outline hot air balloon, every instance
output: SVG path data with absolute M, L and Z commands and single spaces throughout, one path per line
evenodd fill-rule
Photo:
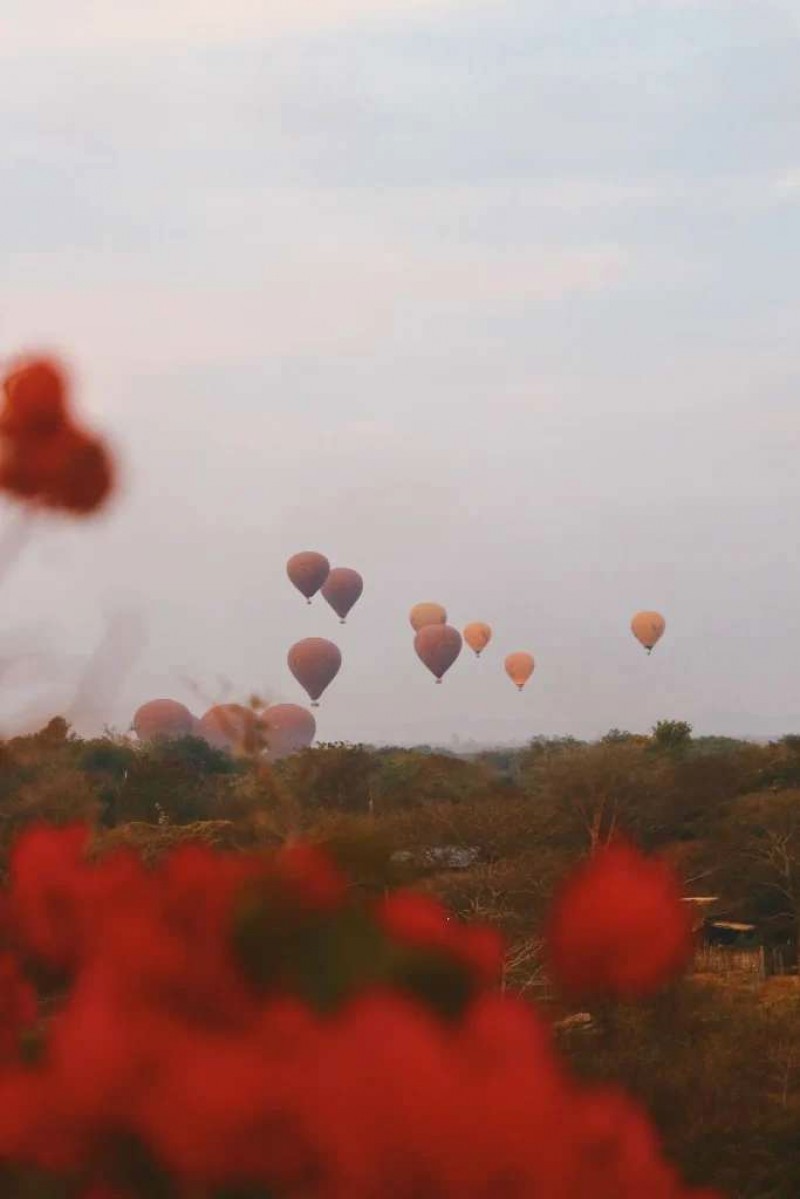
M 290 671 L 307 693 L 312 701 L 312 707 L 317 707 L 319 698 L 338 673 L 342 659 L 338 647 L 331 642 L 321 638 L 308 638 L 297 643 L 289 650 L 287 658 Z
M 437 683 L 441 683 L 442 678 L 459 656 L 462 646 L 462 638 L 458 630 L 445 624 L 427 624 L 417 631 L 414 644 L 417 654 L 426 667 L 434 674 Z
M 409 616 L 410 622 L 415 632 L 430 625 L 445 625 L 447 621 L 447 613 L 444 607 L 436 603 L 428 602 L 423 602 L 415 605 L 411 610 Z
M 328 577 L 330 566 L 328 559 L 322 554 L 310 551 L 306 551 L 294 555 L 288 560 L 286 568 L 288 576 L 293 585 L 297 588 L 310 604 L 312 596 L 318 592 Z
M 263 741 L 270 759 L 275 760 L 310 746 L 316 734 L 316 722 L 312 713 L 305 708 L 294 704 L 278 704 L 267 708 L 260 714 L 259 721 Z
M 520 651 L 507 655 L 504 665 L 506 673 L 521 692 L 533 673 L 535 666 L 534 657 L 529 653 Z
M 133 718 L 133 726 L 139 741 L 146 742 L 161 739 L 176 739 L 193 735 L 194 728 L 194 716 L 182 703 L 168 699 L 157 699 L 148 702 L 138 708 Z
M 360 597 L 363 591 L 363 579 L 359 573 L 349 568 L 337 567 L 330 571 L 321 590 L 323 597 L 340 618 L 340 622 L 344 625 L 346 617 Z
M 664 633 L 666 625 L 664 618 L 659 613 L 651 611 L 642 611 L 633 616 L 631 623 L 631 630 L 638 641 L 642 644 L 649 654 Z
M 253 753 L 258 747 L 258 731 L 256 715 L 251 709 L 238 704 L 224 704 L 214 706 L 205 713 L 200 722 L 200 735 L 214 748 L 234 754 Z
M 492 635 L 491 627 L 487 624 L 482 622 L 474 622 L 467 625 L 464 630 L 463 635 L 464 639 L 469 647 L 474 651 L 478 658 L 482 651 L 490 642 Z

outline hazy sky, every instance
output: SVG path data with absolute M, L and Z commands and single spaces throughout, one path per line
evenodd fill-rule
M 40 528 L 3 586 L 0 645 L 4 729 L 70 709 L 80 729 L 127 725 L 137 704 L 170 695 L 194 706 L 259 690 L 274 699 L 304 701 L 285 664 L 288 645 L 306 635 L 332 636 L 345 660 L 318 713 L 321 738 L 383 741 L 522 740 L 536 733 L 598 734 L 615 725 L 643 731 L 661 717 L 688 718 L 698 730 L 769 735 L 800 728 L 800 294 L 800 11 L 795 0 L 478 0 L 149 0 L 0 0 L 0 355 L 37 347 L 63 351 L 76 369 L 79 407 L 112 437 L 124 461 L 125 492 L 107 518 L 90 526 Z M 455 624 L 488 619 L 496 639 L 479 662 L 466 650 L 439 688 L 415 657 L 406 611 L 424 598 L 445 603 Z M 308 609 L 284 576 L 287 555 L 312 548 L 364 573 L 366 592 L 344 629 L 321 600 Z M 668 631 L 650 660 L 630 636 L 629 619 L 642 606 L 664 612 Z M 534 652 L 538 671 L 522 696 L 502 673 L 502 657 L 516 648 Z M 87 660 L 105 655 L 87 684 Z

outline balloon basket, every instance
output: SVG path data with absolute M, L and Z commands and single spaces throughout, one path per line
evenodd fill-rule
M 346 624 L 346 620 L 345 619 L 341 619 L 340 621 L 340 625 L 344 625 Z
M 318 701 L 312 701 L 310 705 L 313 708 L 317 708 L 320 706 Z
M 435 681 L 437 685 L 441 685 L 442 681 L 442 679 L 441 678 L 437 678 Z
M 312 601 L 311 598 L 306 598 L 306 601 L 307 605 L 311 605 Z

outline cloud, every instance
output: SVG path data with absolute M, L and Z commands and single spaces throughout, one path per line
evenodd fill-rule
M 800 196 L 800 167 L 790 170 L 778 175 L 772 182 L 772 191 L 774 195 L 781 199 L 789 199 Z
M 515 253 L 466 248 L 428 254 L 409 248 L 389 251 L 367 241 L 362 246 L 262 259 L 261 279 L 232 284 L 126 279 L 125 258 L 115 257 L 116 279 L 92 280 L 85 255 L 20 255 L 12 263 L 14 302 L 5 315 L 3 334 L 6 345 L 63 347 L 78 359 L 102 359 L 149 368 L 180 364 L 216 364 L 274 355 L 365 353 L 391 341 L 399 329 L 425 321 L 445 324 L 467 318 L 524 312 L 526 305 L 544 304 L 568 295 L 601 291 L 621 285 L 631 268 L 630 256 L 621 246 L 535 247 Z
M 169 44 L 177 46 L 230 43 L 249 39 L 266 40 L 287 34 L 316 32 L 389 15 L 414 16 L 454 6 L 457 0 L 275 0 L 141 0 L 127 5 L 101 0 L 28 0 L 0 17 L 0 55 L 6 56 L 28 51 L 64 51 L 102 49 L 128 49 L 138 44 Z

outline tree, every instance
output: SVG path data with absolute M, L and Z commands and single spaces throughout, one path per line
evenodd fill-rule
M 377 770 L 377 758 L 363 746 L 344 743 L 324 743 L 287 757 L 276 765 L 276 772 L 290 791 L 304 807 L 352 813 L 372 811 L 373 806 L 372 784 Z
M 656 761 L 636 740 L 578 746 L 534 758 L 524 777 L 525 789 L 549 820 L 553 837 L 559 842 L 576 848 L 582 844 L 594 849 L 620 830 L 648 837 L 658 831 L 663 805 L 661 801 L 668 776 L 668 764 Z
M 750 795 L 739 800 L 724 827 L 724 852 L 721 856 L 720 877 L 724 879 L 731 893 L 742 897 L 750 906 L 751 913 L 764 919 L 777 934 L 788 935 L 794 943 L 798 962 L 800 967 L 800 789 Z
M 615 727 L 609 730 L 601 739 L 601 744 L 617 744 L 629 742 L 633 740 L 635 735 L 626 730 L 621 730 Z
M 692 725 L 685 721 L 661 720 L 654 727 L 652 731 L 653 744 L 660 750 L 675 751 L 685 750 L 690 745 L 692 734 Z
M 161 818 L 180 824 L 219 818 L 230 783 L 246 768 L 225 754 L 212 748 L 196 737 L 171 741 L 158 741 L 137 751 L 114 798 L 114 807 L 106 823 L 113 824 L 133 821 L 158 822 Z
M 391 754 L 381 755 L 376 759 L 377 769 L 374 781 L 373 794 L 376 809 L 382 812 L 403 808 L 410 808 L 441 801 L 463 802 L 490 791 L 493 783 L 493 770 L 483 762 L 474 762 L 441 753 L 420 754 L 414 750 L 395 750 Z

